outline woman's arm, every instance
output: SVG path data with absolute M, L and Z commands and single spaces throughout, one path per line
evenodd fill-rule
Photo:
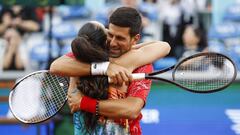
M 139 67 L 144 65 L 149 64 L 157 60 L 166 56 L 170 51 L 170 46 L 168 43 L 159 41 L 152 41 L 154 42 L 149 42 L 136 45 L 134 47 L 131 51 L 127 52 L 127 53 L 116 59 L 112 59 L 114 63 L 118 64 L 128 69 L 128 70 L 132 72 L 135 69 Z M 138 48 L 136 49 L 134 49 L 134 48 Z
M 143 43 L 139 45 L 143 46 L 138 49 L 133 49 L 129 52 L 121 56 L 122 57 L 112 59 L 110 64 L 108 68 L 107 75 L 112 78 L 116 78 L 113 80 L 121 80 L 127 81 L 124 76 L 129 76 L 126 70 L 130 71 L 131 72 L 138 67 L 154 62 L 156 60 L 165 56 L 169 53 L 170 49 L 170 47 L 168 43 L 159 41 L 152 41 L 154 42 Z M 73 58 L 66 56 L 62 56 L 54 61 L 51 65 L 50 70 L 52 73 L 65 76 L 81 76 L 90 75 L 90 64 L 85 63 L 77 60 Z M 127 68 L 127 70 L 125 69 L 123 67 Z M 115 71 L 118 70 L 120 71 Z
M 10 67 L 12 60 L 14 56 L 14 54 L 16 51 L 14 48 L 13 50 L 11 46 L 8 46 L 8 49 L 6 46 L 6 49 L 4 53 L 3 65 L 3 69 L 8 69 Z
M 17 50 L 16 54 L 14 55 L 16 55 L 15 60 L 15 64 L 17 69 L 25 69 L 25 66 L 20 54 L 20 51 Z

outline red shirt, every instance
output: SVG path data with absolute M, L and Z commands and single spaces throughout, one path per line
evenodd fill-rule
M 75 58 L 74 54 L 71 52 L 68 53 L 64 55 L 67 56 L 71 58 Z
M 150 80 L 141 80 L 139 81 L 133 81 L 128 88 L 127 96 L 136 97 L 143 99 L 146 104 L 146 99 L 149 93 L 151 87 L 152 81 Z M 130 130 L 130 134 L 133 135 L 141 135 L 142 133 L 140 126 L 140 121 L 142 117 L 142 114 L 140 114 L 137 118 L 133 120 L 129 120 Z M 153 70 L 152 64 L 149 64 L 138 68 L 133 71 L 133 73 L 151 73 Z M 72 58 L 74 58 L 74 57 L 73 53 L 69 53 L 65 55 Z
M 143 99 L 146 104 L 146 99 L 150 91 L 151 86 L 152 82 L 153 81 L 149 80 L 144 79 L 146 80 L 134 81 L 132 82 L 128 88 L 128 92 L 127 96 L 136 97 Z M 130 131 L 131 135 L 141 135 L 142 133 L 140 125 L 140 121 L 142 118 L 142 114 L 140 114 L 136 119 L 132 120 L 129 121 L 130 127 Z M 150 64 L 140 67 L 133 71 L 133 73 L 151 73 L 153 70 L 152 64 Z

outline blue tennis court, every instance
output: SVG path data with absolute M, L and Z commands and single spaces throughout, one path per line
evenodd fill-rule
M 229 87 L 223 91 L 211 94 L 197 94 L 188 92 L 181 89 L 173 85 L 162 83 L 153 83 L 146 107 L 142 112 L 143 114 L 143 118 L 141 124 L 143 131 L 143 135 L 157 135 L 155 134 L 164 135 L 237 135 L 240 129 L 236 128 L 238 124 L 236 120 L 240 118 L 240 97 L 239 93 L 240 89 L 240 84 L 236 82 Z M 52 123 L 48 128 L 46 124 L 41 126 L 33 125 L 29 126 L 23 125 L 14 125 L 12 124 L 6 125 L 0 124 L 1 135 L 9 135 L 7 134 L 16 135 L 33 135 L 37 134 L 46 135 L 48 129 L 50 132 L 50 134 L 54 134 L 53 130 L 54 125 Z M 1 116 L 6 115 L 8 108 L 8 103 L 0 103 L 0 112 Z M 1 89 L 0 92 L 1 95 L 8 95 L 8 89 Z M 69 120 L 69 124 L 65 124 L 62 128 L 72 128 Z M 239 113 L 239 117 L 237 117 Z
M 239 93 L 240 89 L 240 84 L 236 83 L 232 85 L 223 91 L 217 93 L 209 94 L 197 94 L 188 92 L 176 87 L 172 85 L 163 84 L 159 84 L 153 83 L 151 91 L 145 110 L 148 110 L 146 114 L 147 118 L 143 118 L 142 124 L 143 130 L 143 134 L 150 135 L 155 135 L 156 133 L 160 135 L 236 135 L 238 129 L 232 128 L 239 123 L 233 123 L 233 118 L 237 119 L 235 111 L 240 110 L 240 97 Z

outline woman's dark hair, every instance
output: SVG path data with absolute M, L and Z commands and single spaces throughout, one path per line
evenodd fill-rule
M 77 37 L 73 40 L 71 45 L 73 54 L 75 55 L 76 59 L 80 60 L 80 61 L 89 63 L 93 62 L 97 62 L 108 61 L 108 47 L 106 44 L 107 35 L 106 34 L 104 30 L 99 26 L 93 23 L 86 23 L 86 24 L 82 26 L 78 33 L 78 37 Z
M 207 47 L 208 45 L 207 41 L 207 37 L 205 31 L 204 31 L 199 27 L 197 27 L 193 25 L 188 25 L 191 27 L 192 27 L 194 32 L 196 36 L 200 39 L 198 45 L 198 50 L 201 51 Z
M 117 8 L 111 15 L 109 21 L 109 25 L 110 23 L 121 27 L 129 27 L 130 29 L 129 33 L 131 37 L 135 37 L 134 36 L 140 33 L 142 24 L 142 21 L 140 13 L 135 9 L 130 7 L 119 7 L 121 8 Z
M 101 26 L 94 23 L 85 23 L 79 31 L 78 36 L 71 42 L 72 51 L 76 59 L 80 61 L 89 63 L 93 62 L 97 62 L 108 61 L 108 48 L 106 44 L 106 42 L 107 36 L 103 28 L 99 27 Z M 89 76 L 85 77 L 80 77 L 77 82 L 77 87 L 84 95 L 97 99 L 107 99 L 108 97 L 108 78 L 105 76 Z M 96 115 L 88 112 L 83 112 L 84 123 L 80 123 L 86 125 L 86 130 L 82 132 L 91 133 L 93 133 L 96 127 L 98 118 Z

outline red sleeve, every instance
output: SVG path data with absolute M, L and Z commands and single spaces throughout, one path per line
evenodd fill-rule
M 137 81 L 133 81 L 130 85 L 128 89 L 128 96 L 134 97 L 138 97 L 144 100 L 145 103 L 146 101 L 146 99 L 149 93 L 151 87 L 152 81 L 147 79 L 143 80 Z M 147 65 L 143 66 L 135 70 L 133 73 L 149 73 L 153 71 L 153 69 L 152 65 Z
M 75 58 L 74 54 L 71 52 L 68 53 L 64 55 L 67 56 L 71 58 Z

